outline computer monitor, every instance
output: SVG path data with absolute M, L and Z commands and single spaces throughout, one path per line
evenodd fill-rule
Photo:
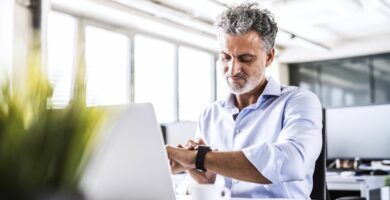
M 390 159 L 390 104 L 384 105 L 376 105 L 336 108 L 329 108 L 325 109 L 325 129 L 327 137 L 327 154 L 328 159 L 344 158 L 346 159 L 358 157 L 363 160 L 373 160 Z

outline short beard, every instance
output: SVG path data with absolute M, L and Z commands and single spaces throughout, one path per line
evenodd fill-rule
M 231 93 L 236 94 L 236 95 L 248 93 L 255 89 L 260 83 L 262 79 L 263 76 L 259 73 L 251 76 L 246 76 L 244 85 L 232 84 L 231 84 L 228 79 L 230 78 L 226 78 L 227 84 L 230 89 Z

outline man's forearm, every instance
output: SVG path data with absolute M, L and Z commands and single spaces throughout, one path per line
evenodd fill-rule
M 205 168 L 210 171 L 220 175 L 244 181 L 265 184 L 271 183 L 268 179 L 263 176 L 249 161 L 245 156 L 242 151 L 231 151 L 225 152 L 215 151 L 211 151 L 206 154 L 204 164 Z M 196 151 L 192 150 L 187 150 L 180 148 L 176 148 L 171 146 L 167 146 L 167 150 L 169 157 L 175 160 L 181 164 L 188 169 L 195 169 L 195 163 Z
M 207 153 L 205 159 L 204 165 L 206 169 L 216 173 L 220 175 L 244 181 L 265 184 L 272 183 L 268 179 L 264 177 L 246 157 L 242 151 L 235 151 L 223 152 L 213 151 Z

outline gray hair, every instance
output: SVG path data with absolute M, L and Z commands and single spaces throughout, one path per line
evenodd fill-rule
M 238 5 L 228 7 L 224 12 L 219 15 L 216 21 L 215 26 L 217 27 L 218 31 L 222 31 L 224 33 L 234 35 L 239 35 L 244 34 L 250 31 L 255 31 L 262 39 L 265 44 L 263 48 L 266 51 L 270 50 L 274 45 L 276 35 L 278 31 L 277 25 L 271 12 L 266 9 L 260 9 L 258 3 L 251 2 L 245 2 L 245 3 Z

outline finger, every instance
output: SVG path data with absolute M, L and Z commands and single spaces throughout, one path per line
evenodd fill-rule
M 191 143 L 193 143 L 195 142 L 191 139 L 190 139 L 186 141 L 185 145 L 187 145 Z
M 186 145 L 185 144 L 184 149 L 189 150 L 193 150 L 193 147 L 190 145 Z
M 190 140 L 188 140 L 184 143 L 183 147 L 184 145 L 184 148 L 187 148 L 189 145 Z
M 199 144 L 202 140 L 201 138 L 196 138 L 194 141 Z
M 199 145 L 205 145 L 206 144 L 202 138 L 198 138 L 194 141 Z
M 193 149 L 196 144 L 193 140 L 188 140 L 186 144 L 184 146 L 185 149 L 189 150 L 193 150 Z
M 195 146 L 194 146 L 193 150 L 198 150 L 199 146 L 204 146 L 204 144 L 199 144 Z M 216 148 L 215 150 L 217 150 Z
M 201 145 L 196 145 L 195 147 L 194 145 L 194 150 L 198 150 L 199 146 L 203 146 Z

